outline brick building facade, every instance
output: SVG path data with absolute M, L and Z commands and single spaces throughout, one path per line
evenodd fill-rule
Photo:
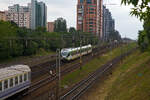
M 102 6 L 103 8 L 102 4 L 102 0 L 78 0 L 77 9 L 77 30 L 79 30 L 84 32 L 88 32 L 92 33 L 96 35 L 100 38 L 102 38 Z

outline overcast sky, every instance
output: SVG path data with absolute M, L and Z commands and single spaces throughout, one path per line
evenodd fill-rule
M 120 4 L 121 0 L 103 0 L 105 1 L 104 4 L 119 4 L 117 5 L 106 5 L 109 10 L 111 11 L 112 15 L 115 20 L 115 24 L 116 30 L 117 30 L 121 33 L 122 37 L 126 37 L 125 36 L 133 39 L 137 39 L 138 33 L 137 35 L 138 30 L 141 30 L 142 28 L 142 24 L 137 18 L 129 16 L 130 8 L 132 7 L 128 6 L 120 6 Z M 77 0 L 39 0 L 37 1 L 42 1 L 46 3 L 48 10 L 48 21 L 53 21 L 59 17 L 62 17 L 66 19 L 68 27 L 69 27 L 71 26 L 76 27 L 76 10 Z M 0 10 L 7 10 L 8 8 L 8 6 L 10 6 L 14 4 L 27 5 L 27 3 L 31 2 L 31 0 L 0 0 Z

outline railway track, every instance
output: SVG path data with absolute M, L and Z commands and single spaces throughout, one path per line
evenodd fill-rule
M 35 83 L 33 83 L 28 92 L 23 95 L 25 95 L 29 94 L 43 86 L 57 79 L 56 74 L 56 72 L 53 76 L 49 75 L 49 76 Z M 61 71 L 61 76 L 68 74 L 68 73 L 77 69 L 81 67 L 82 66 L 79 62 L 78 60 L 76 63 L 72 64 L 71 63 L 67 66 L 70 66 L 66 68 Z M 103 50 L 101 50 L 101 51 L 97 53 L 92 56 L 93 55 L 88 55 L 88 57 L 87 57 L 83 60 L 83 64 L 84 64 L 89 61 L 93 59 L 93 58 L 105 53 L 109 51 L 105 49 Z M 44 69 L 48 72 L 49 74 L 49 70 L 48 69 Z
M 56 68 L 56 60 L 54 59 L 55 60 L 51 61 L 37 65 L 33 67 L 31 67 L 32 74 L 31 72 L 32 76 L 31 74 L 32 78 L 33 79 L 40 77 L 40 76 L 45 74 L 50 72 L 48 71 L 51 70 L 55 70 Z M 105 49 L 109 49 L 115 47 L 116 44 L 112 44 L 114 45 L 110 44 L 108 45 L 102 46 L 98 48 L 93 49 L 94 56 L 95 54 L 96 56 L 97 52 L 103 52 L 108 51 Z M 78 60 L 80 60 L 78 59 L 76 60 L 75 60 L 66 64 L 67 63 L 62 63 L 61 61 L 61 67 L 68 66 L 70 66 L 72 63 L 79 62 Z M 89 57 L 90 58 L 92 58 L 88 55 L 86 56 L 84 56 L 83 59 L 85 59 Z
M 33 92 L 31 91 L 36 90 L 46 84 L 55 80 L 56 80 L 56 73 L 52 76 L 48 75 L 50 76 L 47 77 L 37 82 L 32 84 L 31 88 L 32 89 L 28 91 Z M 74 70 L 79 68 L 81 65 L 78 60 L 76 63 L 72 64 L 71 63 L 68 65 L 66 66 L 70 66 L 66 68 L 61 71 L 61 76 L 65 75 L 70 72 Z M 89 61 L 94 58 L 94 56 L 88 55 L 88 57 L 85 57 L 84 61 L 83 59 L 83 63 L 85 63 Z M 50 68 L 45 68 L 46 69 L 42 70 L 46 72 L 49 73 Z M 104 53 L 105 52 L 103 51 L 108 52 L 104 50 L 100 52 L 99 55 Z
M 85 92 L 86 92 L 87 89 L 91 87 L 93 83 L 95 83 L 97 79 L 101 76 L 101 78 L 103 74 L 107 72 L 115 65 L 122 60 L 122 59 L 130 54 L 136 50 L 138 48 L 135 48 L 131 50 L 130 51 L 119 56 L 115 58 L 101 67 L 97 70 L 91 74 L 85 79 L 81 81 L 77 84 L 69 91 L 64 95 L 60 97 L 60 100 L 75 100 L 79 99 L 80 96 Z
M 25 96 L 37 90 L 43 86 L 51 82 L 56 80 L 57 78 L 55 73 L 53 76 L 48 75 L 48 77 L 46 77 L 43 79 L 32 84 L 28 91 L 23 94 L 22 96 Z M 40 68 L 38 64 L 38 66 L 36 69 L 36 67 L 31 70 L 33 70 L 32 75 L 33 75 L 32 78 L 35 78 L 39 76 L 40 75 L 44 74 L 49 73 L 49 70 L 53 70 L 56 69 L 55 61 L 53 62 L 48 62 L 43 65 L 41 64 Z M 109 48 L 111 47 L 107 46 L 103 47 L 105 46 L 98 48 L 94 49 L 95 53 L 94 51 L 93 57 L 92 55 L 85 56 L 83 59 L 83 64 L 89 61 L 95 57 L 108 51 L 109 50 L 110 50 Z M 80 67 L 81 66 L 79 62 L 80 61 L 75 60 L 76 63 L 71 64 L 73 63 L 72 62 L 66 65 L 68 66 L 70 66 L 65 68 L 61 71 L 61 74 L 62 76 Z M 18 100 L 22 99 L 20 97 L 17 99 L 18 98 L 14 98 Z M 113 46 L 110 48 L 115 48 L 115 46 Z M 48 64 L 54 65 L 50 67 L 51 66 Z M 64 62 L 63 65 L 65 65 Z

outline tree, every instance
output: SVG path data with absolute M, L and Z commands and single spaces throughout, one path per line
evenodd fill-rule
M 38 32 L 46 32 L 46 27 L 37 27 L 36 30 Z
M 143 28 L 145 29 L 143 31 L 139 31 L 138 43 L 142 51 L 143 51 L 149 47 L 150 43 L 150 8 L 149 3 L 150 5 L 150 0 L 122 0 L 122 2 L 120 3 L 127 5 L 127 4 L 130 5 L 130 4 L 134 6 L 131 10 L 130 14 L 135 16 L 139 18 L 140 18 L 140 20 L 144 22 Z
M 113 40 L 117 40 L 120 41 L 121 40 L 121 36 L 118 31 L 114 30 L 112 31 L 111 31 L 109 35 L 109 39 Z
M 57 18 L 59 19 L 55 20 L 54 27 L 54 32 L 67 32 L 67 27 L 66 20 L 62 18 Z
M 143 31 L 139 31 L 138 35 L 139 33 L 138 40 L 138 44 L 140 47 L 141 51 L 146 51 L 144 50 L 148 49 L 149 41 L 148 43 L 148 38 L 146 33 L 143 29 Z
M 130 4 L 134 6 L 135 7 L 131 9 L 131 15 L 135 15 L 135 16 L 140 18 L 140 20 L 145 20 L 150 18 L 150 5 L 149 7 L 150 0 L 122 0 L 122 2 L 120 3 L 127 5 L 127 4 L 130 5 Z
M 69 30 L 70 33 L 76 33 L 76 29 L 74 27 L 70 27 Z

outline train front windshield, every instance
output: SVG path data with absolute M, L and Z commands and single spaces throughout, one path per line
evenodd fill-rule
M 61 53 L 62 57 L 67 57 L 68 56 L 68 52 L 63 52 Z

